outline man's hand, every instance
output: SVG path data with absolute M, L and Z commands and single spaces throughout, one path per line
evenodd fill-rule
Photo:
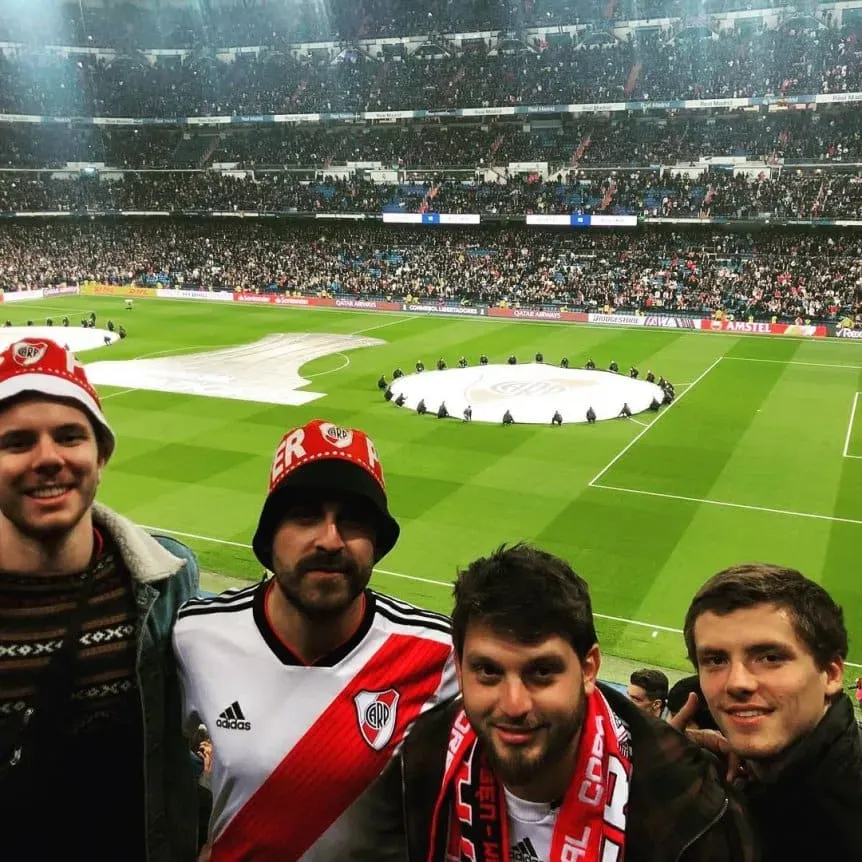
M 691 692 L 684 706 L 667 722 L 671 727 L 684 734 L 693 742 L 699 746 L 712 752 L 727 763 L 726 781 L 731 782 L 741 774 L 744 769 L 741 761 L 733 752 L 727 739 L 717 730 L 700 729 L 690 725 L 699 708 L 699 700 L 696 693 Z
M 211 741 L 203 741 L 198 749 L 198 754 L 203 761 L 203 771 L 205 775 L 210 776 L 212 769 L 212 745 Z

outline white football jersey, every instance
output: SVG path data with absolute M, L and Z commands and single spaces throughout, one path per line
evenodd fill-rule
M 266 592 L 275 584 L 272 580 L 214 597 L 190 599 L 180 611 L 173 635 L 183 693 L 184 721 L 190 729 L 204 723 L 213 739 L 213 811 L 210 823 L 213 862 L 235 862 L 252 859 L 261 862 L 332 862 L 341 857 L 356 800 L 381 772 L 417 716 L 457 693 L 449 618 L 368 590 L 364 618 L 353 638 L 310 667 L 297 658 L 269 625 L 265 605 Z

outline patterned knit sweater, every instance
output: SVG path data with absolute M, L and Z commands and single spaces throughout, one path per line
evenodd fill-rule
M 92 811 L 99 811 L 108 825 L 103 838 L 111 843 L 125 832 L 123 843 L 130 850 L 143 842 L 143 763 L 141 709 L 135 671 L 137 616 L 131 577 L 115 547 L 97 532 L 93 559 L 88 570 L 94 580 L 79 640 L 73 681 L 70 721 L 60 734 L 58 755 L 44 774 L 44 796 L 63 800 L 63 806 L 53 807 L 50 830 L 63 835 L 65 859 L 80 840 L 90 859 L 102 841 L 91 833 L 78 835 L 77 823 L 92 821 Z M 33 703 L 44 670 L 61 645 L 84 575 L 45 577 L 0 571 L 0 741 L 13 740 L 24 710 Z M 4 807 L 4 834 L 15 822 L 11 813 L 17 808 L 23 818 L 33 801 L 17 783 L 14 768 L 0 782 L 0 802 Z M 30 829 L 21 835 L 33 852 L 33 843 L 50 839 Z M 136 858 L 136 852 L 123 853 L 123 858 Z M 0 752 L 0 757 L 8 756 L 8 749 Z

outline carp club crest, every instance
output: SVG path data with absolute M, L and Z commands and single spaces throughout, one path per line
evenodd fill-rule
M 381 751 L 388 743 L 392 737 L 397 721 L 397 707 L 400 696 L 397 690 L 391 689 L 375 692 L 361 691 L 355 695 L 354 700 L 360 733 L 367 744 L 376 751 Z

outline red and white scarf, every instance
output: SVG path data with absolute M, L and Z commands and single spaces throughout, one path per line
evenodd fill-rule
M 597 688 L 587 699 L 587 707 L 573 775 L 554 826 L 549 862 L 624 862 L 625 825 L 631 767 L 628 731 Z M 451 826 L 446 844 L 455 853 L 447 857 L 467 862 L 509 862 L 510 854 L 508 819 L 503 787 L 493 772 L 464 711 L 460 710 L 452 724 L 443 781 L 434 810 L 428 862 L 437 862 L 435 852 L 440 830 Z

